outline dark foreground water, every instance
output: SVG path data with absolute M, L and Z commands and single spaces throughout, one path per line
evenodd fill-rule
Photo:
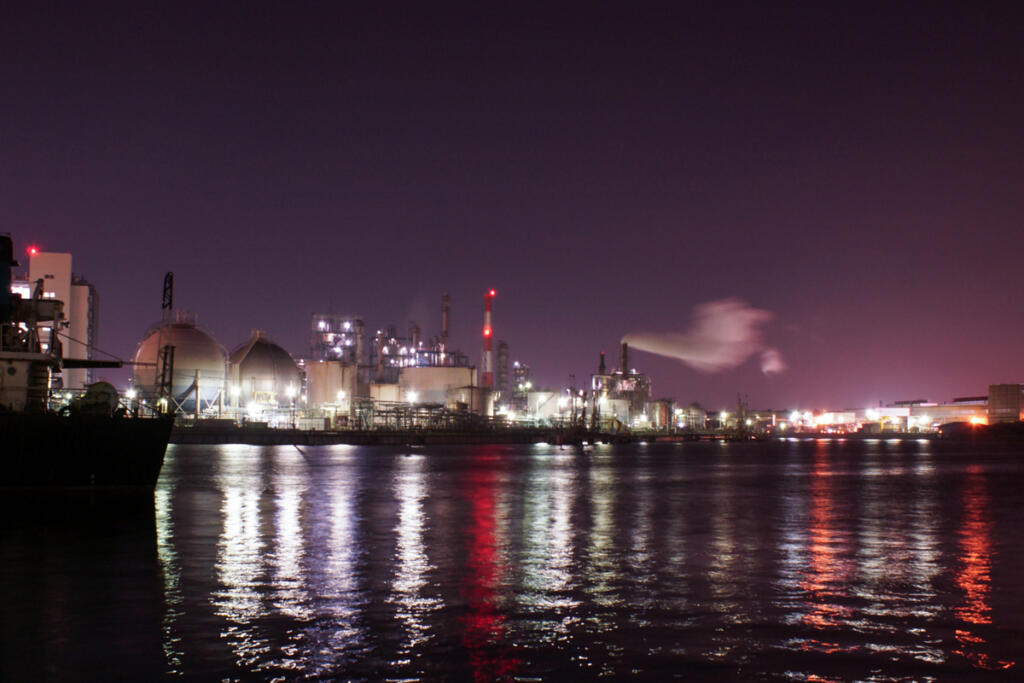
M 923 442 L 807 442 L 768 444 L 705 444 L 599 447 L 587 453 L 547 446 L 487 446 L 430 448 L 171 446 L 156 494 L 140 500 L 105 495 L 8 501 L 0 544 L 3 680 L 151 680 L 164 676 L 203 679 L 575 680 L 580 678 L 738 680 L 1021 680 L 1024 676 L 1024 458 L 1021 448 L 941 447 Z

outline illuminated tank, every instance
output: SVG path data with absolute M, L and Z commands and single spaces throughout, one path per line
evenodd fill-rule
M 166 344 L 174 346 L 172 382 L 172 393 L 181 410 L 188 412 L 195 410 L 196 380 L 198 371 L 198 394 L 201 401 L 201 410 L 211 406 L 219 401 L 227 376 L 227 352 L 210 333 L 197 326 L 194 316 L 184 312 L 177 312 L 174 322 L 161 324 L 152 329 L 139 345 L 134 357 L 133 375 L 134 383 L 144 397 L 153 399 L 159 395 L 159 374 L 158 363 L 159 349 Z
M 233 402 L 237 393 L 238 406 L 245 406 L 252 402 L 273 405 L 289 405 L 293 400 L 298 402 L 301 391 L 301 374 L 290 354 L 278 345 L 267 339 L 262 331 L 254 329 L 249 340 L 236 348 L 230 353 L 231 373 L 231 386 L 229 393 Z

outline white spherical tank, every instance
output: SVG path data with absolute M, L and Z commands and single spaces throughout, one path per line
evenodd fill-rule
M 291 355 L 281 347 L 267 339 L 261 331 L 254 330 L 250 339 L 232 351 L 230 357 L 232 380 L 233 385 L 231 393 L 237 393 L 242 406 L 252 401 L 272 404 L 285 405 L 298 400 L 301 389 L 301 374 Z
M 139 345 L 134 357 L 133 377 L 135 385 L 147 396 L 154 397 L 159 394 L 159 352 L 162 345 L 174 346 L 172 382 L 172 394 L 185 410 L 194 409 L 195 391 L 194 385 L 198 371 L 199 385 L 199 396 L 203 404 L 217 400 L 225 385 L 227 374 L 227 351 L 207 332 L 199 328 L 194 321 L 179 317 L 175 322 L 162 324 L 151 330 Z

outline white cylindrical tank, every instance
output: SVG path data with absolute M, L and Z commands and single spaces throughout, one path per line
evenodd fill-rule
M 159 325 L 152 329 L 138 346 L 134 358 L 133 375 L 134 383 L 146 396 L 155 397 L 159 392 L 159 354 L 161 346 L 168 345 L 174 346 L 172 382 L 172 394 L 178 402 L 187 404 L 186 411 L 194 408 L 195 393 L 193 385 L 198 371 L 200 400 L 205 403 L 217 400 L 224 387 L 227 376 L 227 352 L 210 333 L 198 327 L 194 319 L 180 313 L 174 322 Z

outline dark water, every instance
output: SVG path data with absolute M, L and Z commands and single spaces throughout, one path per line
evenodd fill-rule
M 1012 680 L 1024 678 L 1024 456 L 1021 449 L 942 448 L 924 442 L 810 443 L 603 446 L 585 453 L 555 447 L 483 446 L 404 450 L 354 447 L 171 447 L 155 496 L 142 501 L 90 496 L 78 501 L 18 502 L 2 526 L 2 679 L 149 680 L 163 676 L 209 679 L 572 680 L 579 678 L 737 680 Z

